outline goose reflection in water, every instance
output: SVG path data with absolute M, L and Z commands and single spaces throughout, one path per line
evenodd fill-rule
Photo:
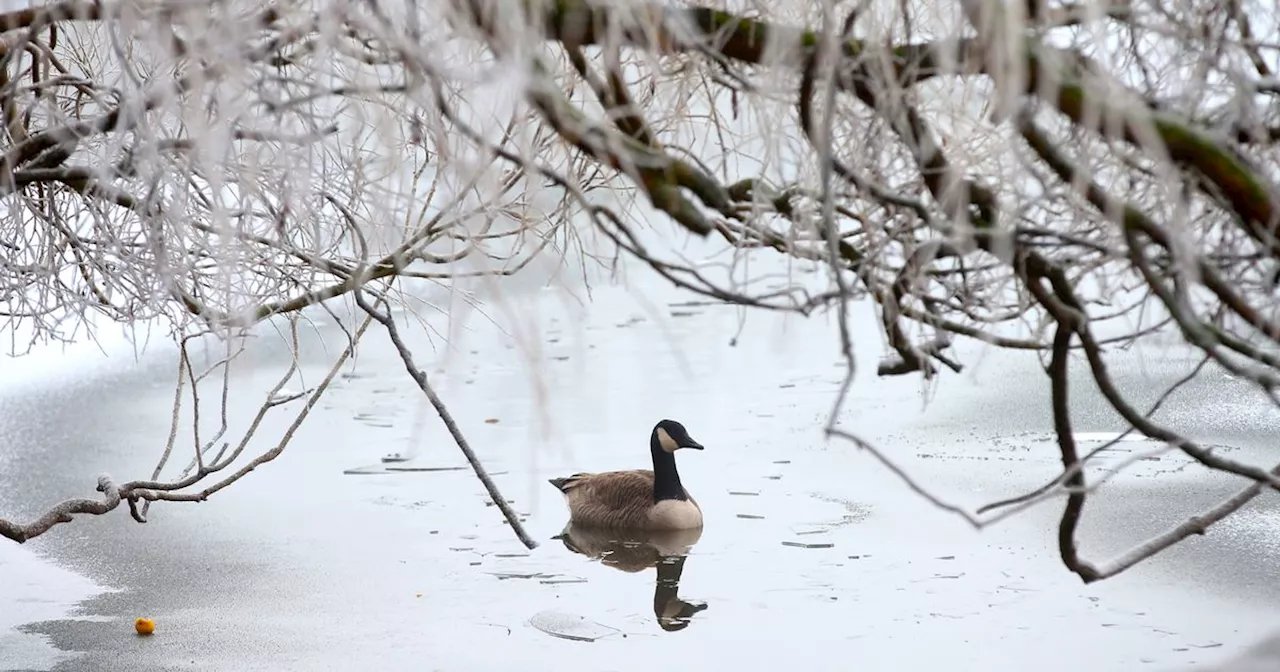
M 576 526 L 570 522 L 557 537 L 569 550 L 624 572 L 637 573 L 655 566 L 657 575 L 654 594 L 654 613 L 660 627 L 665 631 L 672 632 L 685 629 L 694 615 L 708 608 L 707 604 L 684 601 L 678 595 L 679 583 L 687 556 L 692 547 L 701 537 L 701 528 L 668 531 L 616 530 Z

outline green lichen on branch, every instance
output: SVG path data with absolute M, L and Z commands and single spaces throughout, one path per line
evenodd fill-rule
M 544 8 L 538 11 L 531 0 L 526 0 L 526 10 L 541 17 L 546 37 L 573 47 L 603 44 L 606 39 L 619 37 L 628 46 L 665 52 L 690 52 L 711 49 L 735 61 L 765 66 L 770 54 L 785 59 L 781 64 L 796 66 L 819 46 L 820 32 L 740 16 L 730 12 L 703 7 L 683 8 L 657 3 L 643 3 L 631 6 L 625 12 L 613 6 L 596 4 L 589 0 L 558 0 L 548 3 L 537 3 Z M 897 78 L 904 83 L 917 83 L 955 70 L 948 65 L 965 61 L 963 54 L 974 46 L 970 39 L 892 45 L 876 55 L 886 55 Z M 850 39 L 840 42 L 845 58 L 857 59 L 869 53 L 870 48 L 863 40 Z M 482 26 L 486 25 L 482 9 L 483 0 L 467 0 L 469 14 Z M 612 34 L 608 29 L 611 25 L 618 31 Z
M 1272 230 L 1277 222 L 1278 209 L 1267 180 L 1212 136 L 1189 120 L 1169 113 L 1151 109 L 1135 95 L 1116 95 L 1114 84 L 1103 85 L 1098 74 L 1088 74 L 1088 68 L 1059 65 L 1071 56 L 1028 41 L 1028 92 L 1041 91 L 1041 79 L 1047 77 L 1055 81 L 1056 96 L 1050 102 L 1077 126 L 1088 122 L 1088 117 L 1096 115 L 1103 119 L 1123 119 L 1123 140 L 1139 148 L 1149 145 L 1151 139 L 1158 139 L 1160 146 L 1151 149 L 1164 152 L 1174 162 L 1194 169 L 1221 190 L 1231 210 L 1247 224 L 1246 229 L 1253 238 L 1276 250 Z
M 1038 84 L 1046 76 L 1056 80 L 1055 92 L 1048 101 L 1077 125 L 1085 123 L 1089 106 L 1101 106 L 1103 117 L 1125 117 L 1124 139 L 1139 146 L 1143 128 L 1154 132 L 1171 160 L 1194 168 L 1222 191 L 1232 211 L 1247 223 L 1250 235 L 1259 240 L 1272 238 L 1269 233 L 1280 213 L 1267 180 L 1191 121 L 1141 104 L 1139 96 L 1114 96 L 1114 83 L 1105 87 L 1084 78 L 1076 56 L 1044 45 L 1028 35 L 1024 52 L 1028 75 L 1024 95 L 1041 95 L 1046 89 Z M 768 52 L 784 59 L 779 65 L 799 66 L 818 48 L 820 32 L 785 26 L 709 8 L 679 8 L 653 2 L 628 10 L 626 17 L 614 7 L 596 4 L 588 0 L 558 0 L 547 5 L 543 15 L 547 37 L 577 46 L 601 43 L 608 25 L 620 26 L 623 41 L 634 47 L 671 52 L 689 52 L 708 48 L 734 61 L 764 66 Z M 842 55 L 864 73 L 870 56 L 889 62 L 899 85 L 915 85 L 946 73 L 963 72 L 993 75 L 978 41 L 968 38 L 947 42 L 889 45 L 874 53 L 868 43 L 853 39 L 841 41 Z M 866 82 L 856 71 L 840 85 L 851 91 Z M 992 222 L 972 221 L 980 228 Z M 480 0 L 470 0 L 474 8 Z

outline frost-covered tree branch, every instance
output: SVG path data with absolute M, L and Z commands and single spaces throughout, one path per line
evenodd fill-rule
M 123 502 L 127 503 L 132 517 L 139 523 L 145 523 L 148 507 L 155 501 L 202 502 L 280 455 L 353 352 L 372 320 L 368 317 L 355 331 L 350 341 L 334 361 L 323 380 L 311 390 L 285 394 L 284 387 L 298 376 L 297 364 L 291 365 L 271 389 L 235 445 L 223 440 L 227 432 L 228 395 L 221 394 L 219 409 L 221 424 L 213 436 L 202 440 L 199 433 L 201 404 L 197 385 L 216 371 L 222 371 L 222 390 L 226 390 L 228 371 L 240 351 L 232 352 L 198 375 L 194 372 L 188 350 L 189 339 L 183 341 L 178 370 L 178 380 L 170 433 L 154 471 L 148 478 L 117 484 L 109 474 L 98 477 L 97 491 L 102 493 L 101 500 L 73 499 L 59 503 L 31 522 L 23 524 L 0 518 L 0 535 L 20 543 L 45 533 L 58 524 L 72 522 L 77 514 L 102 515 L 115 509 Z M 193 449 L 190 465 L 169 479 L 160 479 L 163 469 L 174 454 L 184 397 L 183 391 L 188 392 L 193 414 Z M 246 449 L 257 436 L 263 421 L 272 410 L 289 405 L 304 399 L 278 441 L 265 451 L 256 454 Z M 298 319 L 293 319 L 290 324 L 293 348 L 298 348 Z
M 1249 382 L 1258 398 L 1280 402 L 1280 331 L 1273 289 L 1280 275 L 1280 159 L 1274 144 L 1280 136 L 1280 46 L 1261 37 L 1280 30 L 1271 8 L 1259 2 L 1235 2 L 1230 12 L 1205 0 L 1000 3 L 993 0 L 735 3 L 557 0 L 279 4 L 245 9 L 151 1 L 60 5 L 1 16 L 4 219 L 0 221 L 0 312 L 41 339 L 59 339 L 78 318 L 94 313 L 122 323 L 166 319 L 178 338 L 203 329 L 220 335 L 377 288 L 390 301 L 409 278 L 435 282 L 518 273 L 544 251 L 593 258 L 586 236 L 637 259 L 680 288 L 721 301 L 804 315 L 870 301 L 878 311 L 888 349 L 878 374 L 935 377 L 967 365 L 954 345 L 972 340 L 1044 356 L 1063 471 L 1043 488 L 971 511 L 945 502 L 868 442 L 834 426 L 845 399 L 841 390 L 826 431 L 875 453 L 908 487 L 981 527 L 1051 499 L 1066 498 L 1059 534 L 1064 564 L 1087 581 L 1106 578 L 1213 524 L 1280 480 L 1273 468 L 1231 459 L 1167 427 L 1118 388 L 1109 370 L 1117 351 L 1158 334 L 1174 334 L 1212 366 Z M 1109 563 L 1092 564 L 1075 550 L 1075 525 L 1095 483 L 1084 469 L 1100 453 L 1077 454 L 1068 407 L 1067 363 L 1083 360 L 1104 398 L 1130 427 L 1205 467 L 1243 479 L 1241 495 Z M 821 279 L 768 287 L 745 269 L 760 256 L 825 272 Z M 687 262 L 674 250 L 683 234 L 716 241 L 733 257 L 727 269 Z
M 227 441 L 227 379 L 234 355 L 221 362 L 220 427 L 212 437 L 200 437 L 201 389 L 214 382 L 192 368 L 187 345 L 196 333 L 235 343 L 264 319 L 295 324 L 301 311 L 344 299 L 372 284 L 400 298 L 398 281 L 435 282 L 518 273 L 547 250 L 565 255 L 575 244 L 563 203 L 537 196 L 537 182 L 522 169 L 494 166 L 484 151 L 491 144 L 564 161 L 546 132 L 525 133 L 513 111 L 471 106 L 449 121 L 439 113 L 443 105 L 470 106 L 462 91 L 440 92 L 438 101 L 409 86 L 406 68 L 370 33 L 330 8 L 203 6 L 169 2 L 63 3 L 0 15 L 0 109 L 5 117 L 0 139 L 0 315 L 13 333 L 29 337 L 14 354 L 43 341 L 83 338 L 105 319 L 128 325 L 160 322 L 182 346 L 172 431 L 151 477 L 122 484 L 106 476 L 99 483 L 103 499 L 65 502 L 28 525 L 0 521 L 3 535 L 22 542 L 77 514 L 103 514 L 126 502 L 133 517 L 143 523 L 152 501 L 202 501 L 281 454 L 297 425 L 266 453 L 251 448 L 267 413 L 305 398 L 275 395 L 298 371 L 292 366 L 237 441 Z M 195 435 L 194 454 L 175 448 L 184 396 Z M 297 423 L 307 416 L 327 382 L 306 395 Z M 185 452 L 191 462 L 176 476 L 160 477 Z
M 575 2 L 525 2 L 521 25 L 540 26 L 542 39 L 561 46 L 572 67 L 550 75 L 540 51 L 529 90 L 534 106 L 569 144 L 632 179 L 656 207 L 696 234 L 709 228 L 682 210 L 692 201 L 718 235 L 737 248 L 769 247 L 798 259 L 821 259 L 832 271 L 832 291 L 781 307 L 805 312 L 867 296 L 880 305 L 887 341 L 897 358 L 880 365 L 881 375 L 936 374 L 935 360 L 956 371 L 962 365 L 944 354 L 955 335 L 976 338 L 1004 347 L 1053 351 L 1050 378 L 1065 472 L 1047 492 L 1067 494 L 1060 536 L 1064 563 L 1088 582 L 1108 577 L 1221 519 L 1263 489 L 1280 486 L 1275 471 L 1225 458 L 1139 412 L 1109 378 L 1107 349 L 1171 327 L 1221 368 L 1253 382 L 1262 396 L 1275 402 L 1277 329 L 1271 290 L 1278 272 L 1276 158 L 1270 147 L 1280 115 L 1268 83 L 1278 48 L 1249 37 L 1250 6 L 1206 30 L 1194 1 L 1161 12 L 1099 2 L 1052 6 L 1029 17 L 1019 5 L 965 0 L 949 8 L 968 23 L 962 31 L 912 22 L 912 4 L 859 4 L 836 23 L 833 6 L 790 4 L 730 10 L 656 3 Z M 1075 550 L 1075 527 L 1088 492 L 1065 404 L 1067 357 L 1081 350 L 1108 403 L 1137 431 L 1181 451 L 1202 465 L 1255 482 L 1238 496 L 1102 567 L 1082 560 Z M 483 0 L 457 3 L 497 54 L 529 57 L 528 30 Z M 687 86 L 680 105 L 707 111 L 712 120 L 664 116 L 670 108 L 636 103 L 617 74 L 622 49 L 633 50 L 634 87 Z M 775 181 L 779 166 L 732 147 L 724 135 L 763 153 L 770 143 L 804 138 L 811 153 L 794 157 L 800 177 Z M 714 128 L 721 138 L 718 158 L 703 150 L 695 169 L 673 155 L 682 142 L 691 147 L 696 128 Z M 585 88 L 582 107 L 538 102 L 552 88 L 542 81 Z M 702 293 L 759 306 L 764 296 L 712 286 Z M 625 248 L 671 276 L 669 265 L 640 247 Z M 590 45 L 611 77 L 595 75 L 583 54 Z M 843 189 L 824 188 L 819 177 L 829 167 L 844 181 Z M 1197 81 L 1178 81 L 1177 68 L 1195 68 Z M 745 100 L 759 114 L 748 122 L 738 119 Z M 1235 119 L 1210 121 L 1227 106 L 1236 108 Z M 703 183 L 713 174 L 725 174 L 722 188 Z M 963 512 L 977 526 L 991 521 Z M 932 334 L 913 340 L 912 327 Z M 662 198 L 671 189 L 685 200 Z

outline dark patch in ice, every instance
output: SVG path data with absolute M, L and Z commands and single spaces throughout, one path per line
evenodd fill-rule
M 789 541 L 781 541 L 782 545 L 784 546 L 809 549 L 821 549 L 832 548 L 835 544 L 830 542 L 808 543 Z

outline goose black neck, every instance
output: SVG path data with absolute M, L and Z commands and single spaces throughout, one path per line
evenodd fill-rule
M 675 500 L 685 501 L 687 498 L 677 470 L 674 454 L 663 450 L 655 436 L 652 442 L 651 448 L 654 476 L 654 501 Z

